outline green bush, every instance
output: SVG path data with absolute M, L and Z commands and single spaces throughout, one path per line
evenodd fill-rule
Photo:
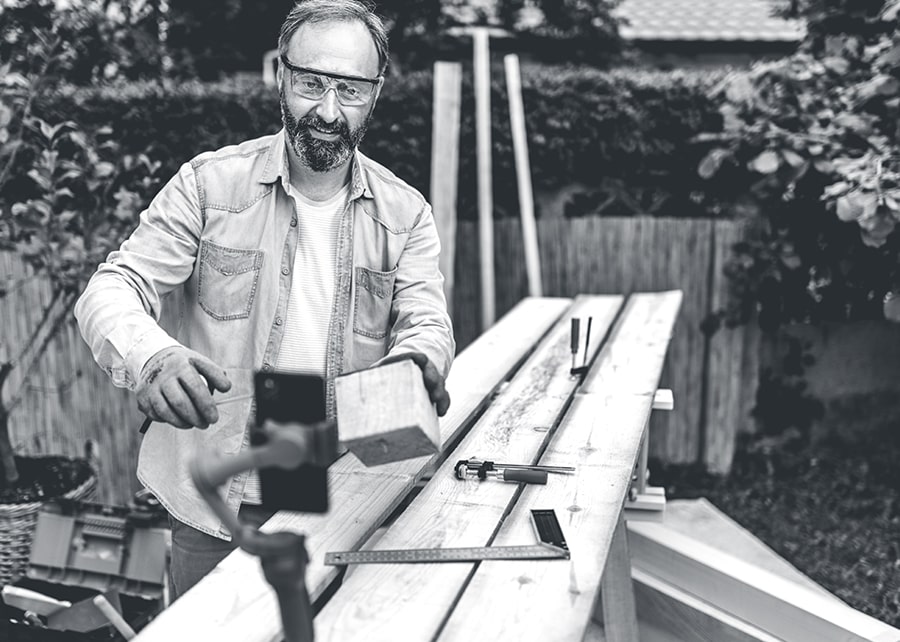
M 570 217 L 600 212 L 606 215 L 645 213 L 680 216 L 716 215 L 718 206 L 699 191 L 706 184 L 693 170 L 707 149 L 692 140 L 697 132 L 718 127 L 721 118 L 705 91 L 711 77 L 706 73 L 603 72 L 587 67 L 523 67 L 523 90 L 534 191 L 551 191 L 576 182 L 584 186 L 565 211 Z M 163 164 L 162 174 L 174 174 L 179 164 L 200 152 L 276 131 L 281 123 L 276 91 L 255 80 L 240 79 L 213 83 L 190 82 L 169 87 L 156 83 L 136 83 L 94 88 L 62 88 L 37 106 L 37 111 L 49 119 L 69 118 L 90 129 L 113 125 L 121 148 L 130 153 L 143 153 Z M 432 73 L 415 72 L 389 77 L 362 149 L 427 194 L 431 159 Z M 492 119 L 494 190 L 497 216 L 517 216 L 518 210 L 515 172 L 503 69 L 493 70 Z M 474 96 L 467 69 L 463 90 L 460 167 L 459 210 L 461 218 L 476 217 L 476 177 Z
M 900 319 L 897 303 L 900 289 L 900 137 L 900 0 L 831 0 L 827 2 L 805 0 L 796 5 L 807 20 L 810 34 L 798 53 L 786 59 L 756 64 L 750 71 L 730 76 L 711 94 L 720 105 L 724 127 L 707 138 L 719 141 L 698 166 L 699 174 L 710 179 L 706 191 L 732 211 L 739 211 L 759 221 L 760 237 L 740 245 L 727 270 L 735 287 L 734 307 L 720 313 L 731 322 L 745 321 L 756 311 L 763 326 L 773 328 L 782 323 L 882 317 Z

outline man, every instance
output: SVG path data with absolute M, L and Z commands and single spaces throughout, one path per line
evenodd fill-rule
M 383 167 L 357 152 L 383 84 L 388 58 L 387 37 L 380 19 L 358 0 L 307 0 L 297 3 L 281 28 L 277 79 L 284 128 L 279 133 L 200 155 L 186 163 L 143 212 L 137 230 L 101 265 L 76 305 L 75 314 L 86 342 L 115 384 L 134 389 L 141 409 L 153 422 L 141 446 L 137 475 L 169 511 L 173 534 L 172 584 L 176 597 L 200 579 L 233 548 L 228 534 L 194 489 L 187 464 L 197 451 L 235 453 L 249 444 L 253 370 L 286 371 L 324 376 L 329 419 L 335 417 L 334 377 L 408 354 L 419 364 L 432 400 L 442 416 L 450 403 L 443 385 L 455 348 L 438 266 L 439 243 L 431 210 L 421 195 Z M 224 488 L 226 503 L 246 521 L 259 524 L 271 515 L 262 509 L 256 474 L 235 476 Z M 177 321 L 168 333 L 158 323 L 162 309 Z

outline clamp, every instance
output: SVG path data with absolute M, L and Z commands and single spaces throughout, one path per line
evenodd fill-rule
M 462 480 L 473 478 L 483 481 L 489 478 L 505 481 L 539 484 L 546 484 L 549 472 L 558 473 L 571 473 L 575 471 L 574 467 L 526 465 L 498 463 L 488 460 L 482 460 L 475 458 L 458 460 L 454 468 L 456 478 Z

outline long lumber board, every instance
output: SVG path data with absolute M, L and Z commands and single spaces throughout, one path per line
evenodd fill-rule
M 686 536 L 650 523 L 629 523 L 629 540 L 634 568 L 671 585 L 786 642 L 805 642 L 809 640 L 820 642 L 900 642 L 900 631 L 848 606 L 843 606 L 827 596 Z
M 496 537 L 493 545 L 509 545 L 527 540 L 531 531 L 530 510 L 553 508 L 559 520 L 571 552 L 570 560 L 489 561 L 481 563 L 443 631 L 440 640 L 491 639 L 500 637 L 518 640 L 582 640 L 588 625 L 618 519 L 628 490 L 659 377 L 679 307 L 680 293 L 632 295 L 585 381 L 591 392 L 579 391 L 569 412 L 540 461 L 541 465 L 577 467 L 575 475 L 550 475 L 546 486 L 526 486 Z M 526 607 L 540 603 L 540 609 Z
M 289 530 L 306 534 L 310 561 L 306 582 L 313 600 L 320 596 L 337 576 L 337 569 L 323 565 L 324 554 L 331 550 L 356 550 L 389 515 L 435 458 L 425 457 L 367 469 L 353 456 L 346 454 L 328 469 L 332 510 L 325 515 L 280 512 L 266 523 L 266 531 Z M 142 642 L 184 640 L 207 640 L 246 642 L 279 640 L 281 635 L 280 617 L 275 594 L 263 577 L 258 559 L 236 549 L 211 573 L 144 628 L 136 638 Z M 493 393 L 525 359 L 540 339 L 569 307 L 572 300 L 561 298 L 526 298 L 456 357 L 447 382 L 452 401 L 449 411 L 440 421 L 443 448 L 471 422 Z
M 772 636 L 744 621 L 734 617 L 691 595 L 638 569 L 631 569 L 637 610 L 640 618 L 640 638 L 642 642 L 680 642 L 686 640 L 698 642 L 782 642 L 779 638 Z
M 594 354 L 621 307 L 623 297 L 615 296 L 579 297 L 510 382 L 417 497 L 386 531 L 374 549 L 440 548 L 490 545 L 500 522 L 518 493 L 518 485 L 496 481 L 458 481 L 452 472 L 457 458 L 475 457 L 508 463 L 535 463 L 577 388 L 578 380 L 570 375 L 569 317 L 593 315 L 596 332 L 592 334 L 590 351 Z M 446 564 L 384 564 L 356 566 L 315 619 L 316 639 L 320 642 L 328 640 L 402 641 L 434 639 L 476 564 L 472 563 Z M 529 532 L 518 544 L 535 544 L 534 535 Z

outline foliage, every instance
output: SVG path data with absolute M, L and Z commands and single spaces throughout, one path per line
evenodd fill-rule
M 723 208 L 761 221 L 761 237 L 738 248 L 729 271 L 736 277 L 737 305 L 724 313 L 730 321 L 741 322 L 758 308 L 766 325 L 771 327 L 783 322 L 880 316 L 882 297 L 900 286 L 900 235 L 893 233 L 900 216 L 900 132 L 896 126 L 900 115 L 900 31 L 898 25 L 899 0 L 811 0 L 795 4 L 808 20 L 810 34 L 800 51 L 787 59 L 755 65 L 749 73 L 734 73 L 710 92 L 719 103 L 724 132 L 702 138 L 713 145 L 697 168 L 700 175 L 711 182 L 709 192 L 723 202 Z M 856 222 L 860 234 L 852 234 L 845 223 Z
M 21 346 L 4 346 L 5 357 L 0 362 L 0 463 L 6 484 L 13 485 L 18 479 L 8 432 L 9 414 L 21 400 L 21 386 L 69 315 L 86 277 L 134 225 L 136 213 L 146 194 L 157 187 L 153 176 L 159 164 L 140 154 L 123 153 L 107 126 L 89 134 L 74 120 L 49 120 L 34 114 L 34 103 L 53 81 L 61 69 L 70 70 L 65 27 L 52 22 L 49 26 L 14 31 L 18 52 L 0 65 L 0 229 L 0 248 L 18 253 L 35 275 L 44 276 L 50 283 L 51 297 L 35 326 Z M 0 284 L 0 297 L 21 284 L 8 282 Z M 10 376 L 18 369 L 17 378 Z
M 117 77 L 133 79 L 158 76 L 162 70 L 163 54 L 159 42 L 158 26 L 159 16 L 157 3 L 146 0 L 131 2 L 115 0 L 84 0 L 57 7 L 54 0 L 11 0 L 0 13 L 0 60 L 9 61 L 19 69 L 29 69 L 40 63 L 42 45 L 33 38 L 33 29 L 55 33 L 59 40 L 54 57 L 55 75 L 71 83 L 88 84 Z
M 392 48 L 403 62 L 417 68 L 428 66 L 435 60 L 451 57 L 469 57 L 471 48 L 470 41 L 453 34 L 472 26 L 487 26 L 502 30 L 515 37 L 515 47 L 550 62 L 581 62 L 602 63 L 609 62 L 621 51 L 622 41 L 618 32 L 619 20 L 612 11 L 620 0 L 430 0 L 422 3 L 412 0 L 382 0 L 376 4 L 389 24 Z M 504 47 L 503 41 L 493 44 Z
M 621 43 L 611 9 L 619 0 L 378 0 L 374 2 L 376 12 L 384 18 L 390 38 L 394 68 L 408 70 L 429 68 L 436 59 L 468 59 L 471 55 L 471 39 L 449 33 L 451 27 L 489 25 L 516 35 L 522 48 L 556 60 L 603 62 L 619 50 Z M 264 51 L 275 48 L 279 29 L 294 0 L 168 0 L 168 50 L 173 60 L 173 67 L 180 77 L 212 80 L 235 70 L 259 70 Z
M 718 201 L 704 196 L 705 182 L 692 170 L 706 148 L 691 141 L 697 132 L 715 127 L 721 118 L 706 95 L 709 73 L 606 72 L 586 67 L 523 67 L 523 89 L 533 184 L 537 194 L 552 193 L 573 183 L 577 187 L 565 206 L 566 216 L 601 215 L 718 216 Z M 63 87 L 41 98 L 35 109 L 47 120 L 72 118 L 92 130 L 114 121 L 117 140 L 127 154 L 141 152 L 162 163 L 161 175 L 173 175 L 180 164 L 197 153 L 276 131 L 281 127 L 276 91 L 255 81 L 233 80 L 214 83 L 188 82 L 169 87 L 143 82 L 96 88 Z M 362 148 L 427 195 L 430 179 L 432 74 L 425 71 L 390 75 Z M 498 71 L 492 89 L 492 126 L 495 211 L 498 217 L 518 216 L 517 189 L 505 84 Z M 460 156 L 459 215 L 466 220 L 476 218 L 476 155 L 463 152 Z M 474 97 L 471 83 L 464 81 L 460 149 L 475 149 Z M 538 204 L 538 216 L 554 215 Z

